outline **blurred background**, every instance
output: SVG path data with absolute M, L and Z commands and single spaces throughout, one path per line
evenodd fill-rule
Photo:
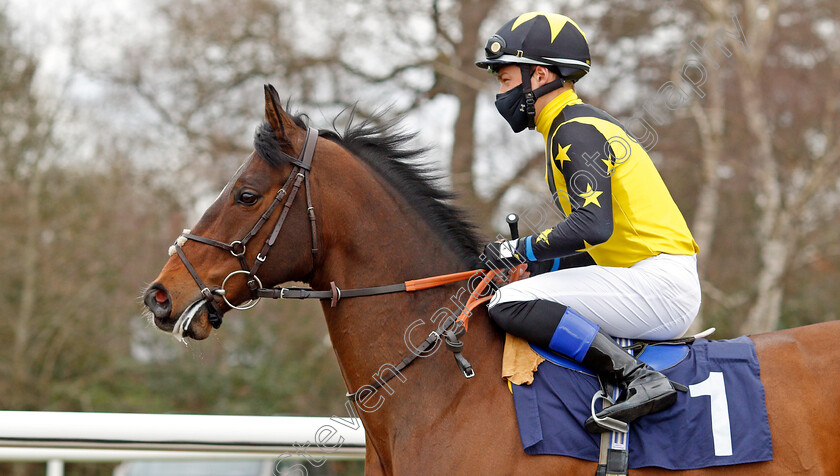
M 657 135 L 649 150 L 698 241 L 704 304 L 696 328 L 718 327 L 717 339 L 837 319 L 840 302 L 840 220 L 840 3 L 832 0 L 621 0 L 516 1 L 512 0 L 248 0 L 225 2 L 190 0 L 0 0 L 0 351 L 0 409 L 9 410 L 241 414 L 346 415 L 344 391 L 318 303 L 263 302 L 252 311 L 233 313 L 210 339 L 185 347 L 141 318 L 140 293 L 165 263 L 167 248 L 182 229 L 192 225 L 252 149 L 253 132 L 263 116 L 263 83 L 273 83 L 294 112 L 305 112 L 316 127 L 343 127 L 350 106 L 362 117 L 386 110 L 386 118 L 402 117 L 404 128 L 419 133 L 414 145 L 432 147 L 426 158 L 489 238 L 505 230 L 503 215 L 547 200 L 542 139 L 536 132 L 514 135 L 494 108 L 494 78 L 474 66 L 488 37 L 509 19 L 529 10 L 554 11 L 572 17 L 586 33 L 593 56 L 591 72 L 577 84 L 579 96 L 624 121 L 632 118 Z M 0 463 L 0 475 L 43 475 L 43 464 Z M 66 468 L 69 475 L 110 475 L 114 465 L 73 463 Z M 360 474 L 360 463 L 329 463 L 330 474 Z

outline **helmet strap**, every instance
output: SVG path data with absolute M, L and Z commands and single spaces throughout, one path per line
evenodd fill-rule
M 526 64 L 521 64 L 520 67 L 522 80 L 523 92 L 525 96 L 525 103 L 528 120 L 527 127 L 532 130 L 535 129 L 535 118 L 536 114 L 535 107 L 536 97 L 531 88 L 531 83 L 530 79 L 532 75 L 531 66 Z
M 531 83 L 530 79 L 533 74 L 531 67 L 534 65 L 520 64 L 522 80 L 523 90 L 525 97 L 525 104 L 528 117 L 528 129 L 535 129 L 535 118 L 536 114 L 535 105 L 536 99 L 552 91 L 563 87 L 565 83 L 565 78 L 561 76 L 554 80 L 534 90 L 531 89 Z
M 552 91 L 560 88 L 564 86 L 565 82 L 565 78 L 559 76 L 559 78 L 551 82 L 544 85 L 533 91 L 536 98 L 538 98 Z

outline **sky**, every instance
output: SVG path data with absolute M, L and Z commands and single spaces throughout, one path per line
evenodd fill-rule
M 7 0 L 9 17 L 18 25 L 16 33 L 18 40 L 40 58 L 42 65 L 35 83 L 46 92 L 60 84 L 68 89 L 63 97 L 79 102 L 84 107 L 97 105 L 104 100 L 105 88 L 93 79 L 74 72 L 71 66 L 71 47 L 73 25 L 83 21 L 85 31 L 83 43 L 78 50 L 85 52 L 85 63 L 98 59 L 106 60 L 120 53 L 119 45 L 138 40 L 138 35 L 155 35 L 155 26 L 149 11 L 149 3 L 136 0 Z M 447 157 L 453 141 L 451 137 L 452 124 L 457 110 L 457 102 L 448 97 L 440 97 L 405 118 L 404 125 L 407 130 L 419 131 L 419 143 L 432 144 L 434 148 L 429 157 L 441 163 Z M 489 113 L 496 113 L 492 108 L 493 95 L 488 93 L 486 100 Z M 307 12 L 317 11 L 318 4 L 305 6 Z M 513 137 L 514 142 L 521 138 Z M 529 142 L 521 139 L 522 144 Z
M 125 121 L 143 126 L 143 111 L 120 104 L 107 111 L 108 85 L 73 70 L 70 56 L 74 46 L 85 55 L 85 64 L 101 60 L 116 65 L 115 56 L 125 49 L 119 46 L 156 33 L 154 18 L 150 13 L 150 3 L 137 0 L 8 0 L 10 17 L 19 25 L 17 33 L 20 42 L 40 57 L 42 66 L 35 84 L 47 93 L 57 85 L 66 89 L 61 97 L 76 103 L 81 110 L 93 110 L 107 121 Z M 506 151 L 519 150 L 517 155 L 528 156 L 520 151 L 539 151 L 543 142 L 532 134 L 508 134 L 507 126 L 498 116 L 493 105 L 493 91 L 488 90 L 481 100 L 480 117 L 484 117 L 480 133 L 489 153 L 500 156 L 477 161 L 476 175 L 482 183 L 491 184 L 482 191 L 492 192 L 494 184 L 504 181 L 507 172 L 492 167 L 510 168 Z M 402 124 L 407 131 L 418 131 L 417 143 L 433 147 L 426 156 L 445 170 L 454 139 L 452 133 L 458 105 L 451 96 L 439 96 L 406 116 Z M 74 121 L 66 125 L 76 136 L 78 145 L 88 141 L 95 147 L 95 132 Z M 169 149 L 144 154 L 142 162 L 160 166 L 166 154 L 172 154 L 175 148 L 170 144 Z M 309 18 L 318 10 L 320 4 L 301 2 L 299 16 Z M 73 45 L 73 25 L 84 25 L 83 45 Z M 362 101 L 382 100 L 384 106 L 395 99 L 379 97 Z M 217 190 L 207 190 L 208 201 L 216 196 Z M 206 204 L 204 199 L 195 206 L 200 210 Z M 630 96 L 626 92 L 620 98 L 626 102 Z M 320 112 L 313 111 L 312 117 L 320 117 Z M 363 98 L 365 91 L 359 91 L 359 99 Z M 157 118 L 149 117 L 148 124 Z M 593 80 L 591 84 L 597 88 L 597 82 Z
M 8 14 L 17 26 L 16 34 L 20 43 L 42 58 L 43 73 L 59 80 L 64 79 L 69 73 L 69 45 L 73 24 L 82 21 L 102 32 L 107 31 L 103 26 L 127 22 L 131 19 L 143 14 L 143 3 L 130 0 L 7 0 L 8 4 Z M 106 38 L 100 38 L 100 45 L 103 50 L 116 43 Z M 141 30 L 145 22 L 134 22 L 134 28 Z

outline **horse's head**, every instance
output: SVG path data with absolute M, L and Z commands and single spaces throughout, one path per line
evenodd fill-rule
M 192 230 L 185 230 L 170 250 L 170 257 L 160 274 L 144 294 L 144 302 L 153 315 L 155 324 L 163 330 L 197 339 L 206 339 L 212 328 L 220 326 L 222 314 L 234 306 L 247 306 L 258 287 L 269 287 L 290 280 L 303 280 L 312 273 L 317 258 L 314 227 L 312 233 L 302 232 L 316 225 L 310 223 L 311 205 L 308 171 L 317 138 L 317 131 L 311 129 L 311 136 L 282 110 L 276 90 L 271 86 L 266 86 L 265 123 L 258 129 L 255 139 L 255 150 L 240 168 Z M 279 233 L 281 228 L 296 231 Z

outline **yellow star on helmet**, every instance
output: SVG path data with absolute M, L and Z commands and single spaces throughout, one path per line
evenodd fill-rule
M 549 243 L 548 236 L 551 232 L 553 228 L 549 228 L 540 233 L 536 240 L 536 243 L 540 243 L 538 242 L 543 241 L 548 245 Z
M 548 21 L 551 31 L 551 41 L 552 43 L 566 24 L 567 23 L 572 23 L 579 31 L 580 28 L 574 21 L 564 15 L 538 12 L 529 12 L 519 16 L 511 27 L 511 32 L 519 26 L 538 16 L 544 16 Z
M 592 203 L 596 204 L 599 208 L 601 206 L 597 198 L 604 193 L 600 191 L 593 191 L 591 185 L 592 184 L 587 184 L 587 189 L 585 193 L 579 195 L 580 197 L 585 199 L 583 206 L 584 207 L 589 204 Z

